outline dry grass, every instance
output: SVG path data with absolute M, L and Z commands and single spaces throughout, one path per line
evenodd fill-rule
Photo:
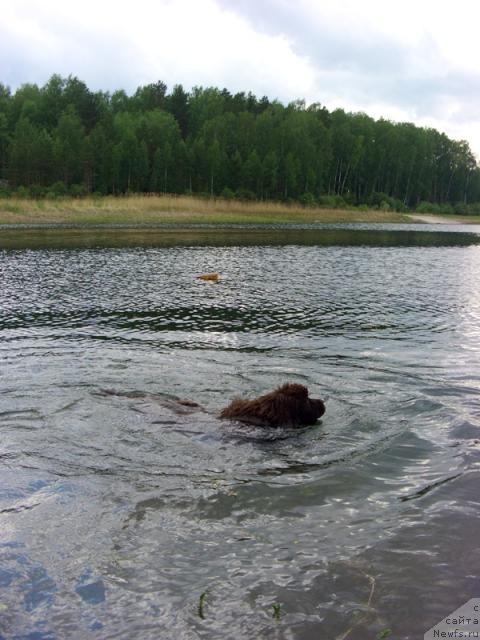
M 78 224 L 82 225 L 97 224 L 121 224 L 125 225 L 174 223 L 187 224 L 203 223 L 218 224 L 306 223 L 319 222 L 331 223 L 340 222 L 410 222 L 406 216 L 393 212 L 305 208 L 299 205 L 291 205 L 273 202 L 242 202 L 217 199 L 203 199 L 185 196 L 145 196 L 135 195 L 120 197 L 109 196 L 97 198 L 47 200 L 33 200 L 12 198 L 0 200 L 0 224 Z

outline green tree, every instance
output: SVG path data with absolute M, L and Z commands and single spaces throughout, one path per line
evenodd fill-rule
M 26 83 L 13 92 L 0 83 L 0 178 L 9 180 L 12 186 L 55 186 L 55 192 L 62 192 L 74 185 L 78 194 L 88 191 L 119 193 L 149 190 L 175 192 L 243 193 L 244 197 L 295 198 L 313 202 L 325 194 L 335 195 L 342 201 L 380 206 L 384 202 L 397 209 L 416 206 L 423 201 L 422 207 L 472 212 L 478 208 L 471 203 L 480 202 L 480 169 L 467 142 L 453 140 L 436 130 L 418 127 L 410 123 L 396 123 L 338 109 L 330 112 L 320 104 L 306 105 L 302 99 L 286 105 L 244 92 L 233 94 L 226 88 L 196 87 L 189 93 L 176 84 L 170 94 L 162 81 L 141 86 L 130 96 L 124 91 L 94 93 L 78 77 L 53 75 L 43 87 Z
M 189 96 L 184 90 L 181 84 L 179 84 L 174 86 L 171 94 L 167 97 L 166 108 L 172 115 L 175 119 L 180 129 L 182 137 L 185 139 L 188 134 L 189 109 L 188 100 Z
M 68 186 L 74 183 L 80 183 L 83 179 L 83 156 L 85 141 L 85 131 L 81 121 L 73 106 L 71 104 L 67 109 L 59 118 L 57 126 L 54 131 L 53 140 L 53 150 L 55 161 L 57 179 L 61 179 Z
M 242 175 L 242 186 L 247 189 L 252 191 L 258 197 L 262 196 L 263 177 L 262 166 L 259 156 L 256 150 L 254 149 L 249 154 L 243 166 Z
M 264 194 L 267 199 L 275 197 L 277 195 L 278 179 L 279 164 L 277 155 L 275 151 L 270 151 L 263 160 L 262 171 L 264 190 Z
M 209 186 L 211 195 L 214 195 L 214 187 L 219 193 L 224 185 L 220 184 L 219 175 L 221 170 L 223 157 L 219 142 L 216 138 L 211 145 L 210 144 L 207 150 L 207 159 L 209 171 Z
M 299 165 L 298 159 L 291 153 L 288 153 L 284 161 L 283 170 L 284 198 L 295 197 L 298 193 Z
M 9 141 L 9 136 L 7 115 L 0 110 L 0 179 L 6 178 L 7 156 L 7 152 Z
M 132 100 L 135 109 L 143 112 L 152 110 L 165 108 L 166 102 L 166 97 L 167 85 L 161 81 L 157 81 L 156 83 L 152 83 L 138 88 L 135 93 Z
M 100 121 L 91 132 L 85 142 L 85 181 L 87 191 L 93 191 L 105 194 L 109 193 L 112 189 L 113 172 L 113 145 L 110 139 L 105 125 Z
M 150 180 L 150 189 L 155 192 L 162 192 L 166 193 L 169 189 L 169 171 L 172 165 L 173 156 L 171 144 L 167 142 L 163 147 L 158 147 L 155 152 Z

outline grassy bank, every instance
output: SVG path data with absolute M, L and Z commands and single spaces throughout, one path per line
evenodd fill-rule
M 314 223 L 358 222 L 411 223 L 415 221 L 406 214 L 374 210 L 309 208 L 276 202 L 243 202 L 218 199 L 206 199 L 184 196 L 135 196 L 118 197 L 108 196 L 99 198 L 39 200 L 12 198 L 0 199 L 0 224 L 73 224 L 88 225 L 95 224 L 152 225 L 166 223 L 194 224 L 203 223 L 217 224 Z M 452 223 L 480 223 L 480 216 L 458 216 L 446 215 L 441 217 Z
M 193 224 L 198 223 L 237 224 L 337 222 L 402 222 L 407 220 L 404 215 L 392 212 L 306 208 L 300 206 L 273 202 L 243 202 L 218 199 L 206 199 L 184 196 L 136 196 L 72 199 L 44 200 L 16 199 L 0 199 L 0 224 L 50 224 L 54 223 L 71 224 L 151 224 L 172 223 Z

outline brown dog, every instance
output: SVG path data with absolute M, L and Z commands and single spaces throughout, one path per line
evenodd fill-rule
M 220 412 L 220 418 L 235 420 L 259 426 L 274 427 L 294 427 L 312 425 L 325 413 L 325 406 L 323 401 L 319 399 L 309 399 L 308 390 L 305 386 L 295 383 L 287 383 L 271 392 L 252 400 L 236 398 L 225 408 Z

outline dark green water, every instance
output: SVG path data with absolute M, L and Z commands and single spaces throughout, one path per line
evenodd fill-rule
M 173 224 L 153 227 L 120 225 L 114 226 L 100 225 L 87 227 L 64 225 L 39 226 L 13 225 L 0 225 L 0 249 L 43 249 L 54 248 L 58 249 L 199 246 L 284 246 L 288 245 L 323 246 L 469 246 L 479 243 L 477 227 L 463 227 L 446 225 L 437 232 L 429 225 L 357 224 L 329 225 L 322 224 L 302 225 L 219 225 L 197 224 L 187 228 Z
M 480 595 L 479 567 L 480 390 L 480 251 L 478 230 L 369 229 L 257 230 L 257 237 L 240 232 L 166 243 L 145 230 L 119 248 L 101 239 L 52 239 L 21 240 L 11 231 L 0 231 L 1 252 L 0 388 L 0 637 L 36 640 L 72 638 L 216 638 L 372 639 L 388 627 L 396 638 L 421 638 L 426 630 L 467 600 Z M 288 380 L 305 383 L 313 396 L 325 398 L 328 410 L 318 426 L 294 432 L 253 430 L 220 422 L 215 415 L 235 394 L 258 395 Z M 205 413 L 177 416 L 168 401 L 187 397 L 205 406 Z M 213 269 L 222 273 L 219 284 L 197 281 L 194 276 Z M 280 604 L 280 620 L 273 619 L 273 604 Z

